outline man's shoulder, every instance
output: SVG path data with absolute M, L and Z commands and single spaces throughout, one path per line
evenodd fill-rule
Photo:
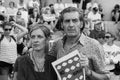
M 95 39 L 87 36 L 86 35 L 85 42 L 86 44 L 95 45 L 93 46 L 97 45 L 96 46 L 101 44 Z

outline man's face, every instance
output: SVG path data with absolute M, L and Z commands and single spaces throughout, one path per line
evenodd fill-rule
M 94 27 L 95 25 L 95 30 L 100 31 L 101 31 L 101 24 L 95 24 Z
M 81 23 L 79 19 L 79 13 L 77 12 L 68 12 L 70 13 L 66 13 L 62 16 L 64 17 L 63 20 L 63 24 L 64 30 L 67 36 L 73 37 L 79 35 L 80 31 L 81 25 L 80 26 Z

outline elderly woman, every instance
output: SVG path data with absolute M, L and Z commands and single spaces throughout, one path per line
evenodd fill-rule
M 52 62 L 57 58 L 55 58 L 52 56 L 48 55 L 48 44 L 50 33 L 50 31 L 45 25 L 41 24 L 37 24 L 31 29 L 30 34 L 30 38 L 32 49 L 33 50 L 29 51 L 28 55 L 23 56 L 18 58 L 15 65 L 15 72 L 14 76 L 15 74 L 14 80 L 15 80 L 15 77 L 18 80 L 57 80 L 57 76 L 51 64 L 51 62 Z

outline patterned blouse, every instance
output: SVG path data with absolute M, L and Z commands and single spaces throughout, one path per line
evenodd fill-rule
M 78 41 L 72 46 L 71 45 L 69 50 L 65 50 L 64 48 L 64 44 L 66 39 L 66 37 L 63 37 L 63 39 L 59 40 L 53 44 L 53 46 L 50 52 L 50 54 L 56 56 L 58 58 L 62 57 L 73 51 L 77 49 L 81 54 L 82 52 L 82 54 L 87 56 L 89 60 L 89 67 L 88 65 L 89 69 L 90 69 L 96 72 L 101 74 L 102 73 L 106 74 L 104 73 L 106 73 L 105 68 L 105 64 L 104 51 L 101 46 L 99 42 L 94 39 L 88 37 L 83 34 L 82 33 Z M 87 77 L 87 80 L 95 80 L 93 79 L 89 79 L 91 78 Z

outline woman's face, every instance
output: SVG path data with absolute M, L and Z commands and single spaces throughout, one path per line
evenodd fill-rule
M 34 9 L 34 15 L 37 15 L 38 14 L 38 10 L 36 9 Z
M 31 34 L 31 38 L 32 48 L 37 51 L 44 49 L 46 44 L 46 38 L 42 30 L 41 29 L 38 29 L 34 30 Z
M 8 36 L 9 35 L 10 35 L 12 28 L 11 26 L 7 25 L 4 27 L 4 35 Z
M 12 2 L 9 4 L 10 8 L 13 8 L 14 7 L 14 3 Z

